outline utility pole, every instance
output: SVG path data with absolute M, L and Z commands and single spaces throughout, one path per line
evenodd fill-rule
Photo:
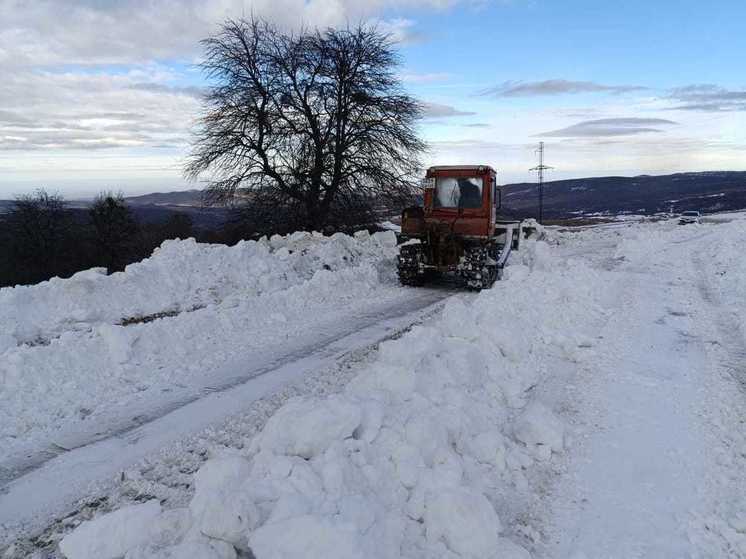
M 539 153 L 539 165 L 530 169 L 529 172 L 537 171 L 538 173 L 539 210 L 539 215 L 538 220 L 539 224 L 543 224 L 543 174 L 545 170 L 554 169 L 551 167 L 544 165 L 544 143 L 543 141 L 539 143 L 539 148 L 534 151 Z

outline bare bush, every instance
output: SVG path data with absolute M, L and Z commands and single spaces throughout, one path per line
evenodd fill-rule
M 13 283 L 34 283 L 55 276 L 68 276 L 76 270 L 69 256 L 78 240 L 72 217 L 62 197 L 57 194 L 51 194 L 40 188 L 34 195 L 24 195 L 17 198 L 5 222 L 5 228 L 8 233 L 10 259 L 13 264 Z

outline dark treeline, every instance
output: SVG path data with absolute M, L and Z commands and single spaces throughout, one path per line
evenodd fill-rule
M 278 206 L 262 199 L 254 199 L 251 203 L 235 204 L 222 228 L 210 235 L 211 242 L 219 242 L 231 245 L 243 239 L 257 239 L 263 236 L 269 237 L 275 234 L 285 235 L 297 231 L 309 230 L 305 211 L 296 211 L 297 207 L 289 205 Z M 347 203 L 339 209 L 336 208 L 328 213 L 324 225 L 316 229 L 328 235 L 338 232 L 351 234 L 364 228 L 372 232 L 379 230 L 378 223 L 395 215 L 400 215 L 403 205 L 396 206 L 378 199 L 360 196 L 357 203 Z
M 147 257 L 166 239 L 194 237 L 201 241 L 211 242 L 220 241 L 219 233 L 196 230 L 189 215 L 176 213 L 162 223 L 139 223 L 120 194 L 101 193 L 87 209 L 69 208 L 61 196 L 41 190 L 35 194 L 22 196 L 16 199 L 10 211 L 0 215 L 0 286 L 32 284 L 55 277 L 68 277 L 79 271 L 94 267 L 105 267 L 109 273 L 123 270 L 126 265 Z

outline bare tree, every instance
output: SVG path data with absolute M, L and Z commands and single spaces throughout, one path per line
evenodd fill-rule
M 34 195 L 24 195 L 17 197 L 11 210 L 7 217 L 7 227 L 11 243 L 10 252 L 17 268 L 14 280 L 18 283 L 34 283 L 56 276 L 67 276 L 75 271 L 75 267 L 70 258 L 71 248 L 74 244 L 73 237 L 74 224 L 70 212 L 66 207 L 64 199 L 58 194 L 51 194 L 40 188 Z
M 369 212 L 375 199 L 402 204 L 411 199 L 423 145 L 414 128 L 421 113 L 421 105 L 404 93 L 396 73 L 399 61 L 390 38 L 373 27 L 358 26 L 354 29 L 285 33 L 263 20 L 228 21 L 219 33 L 203 42 L 207 53 L 202 67 L 213 84 L 206 97 L 206 107 L 185 173 L 193 179 L 209 174 L 208 198 L 214 200 L 243 199 L 256 209 L 255 218 L 285 215 L 304 227 L 319 229 L 328 224 L 345 220 L 346 216 L 367 207 Z
M 137 247 L 137 240 L 138 230 L 137 225 L 125 201 L 121 192 L 115 195 L 110 192 L 102 192 L 97 196 L 89 210 L 89 216 L 94 235 L 93 240 L 96 261 L 106 266 L 109 273 L 123 270 L 126 265 L 132 261 Z

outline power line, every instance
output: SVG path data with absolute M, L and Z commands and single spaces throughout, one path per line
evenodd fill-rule
M 538 171 L 539 209 L 538 223 L 543 224 L 543 172 L 554 168 L 552 167 L 544 165 L 544 143 L 543 141 L 539 143 L 539 148 L 534 151 L 539 153 L 539 165 L 530 169 L 529 172 Z

